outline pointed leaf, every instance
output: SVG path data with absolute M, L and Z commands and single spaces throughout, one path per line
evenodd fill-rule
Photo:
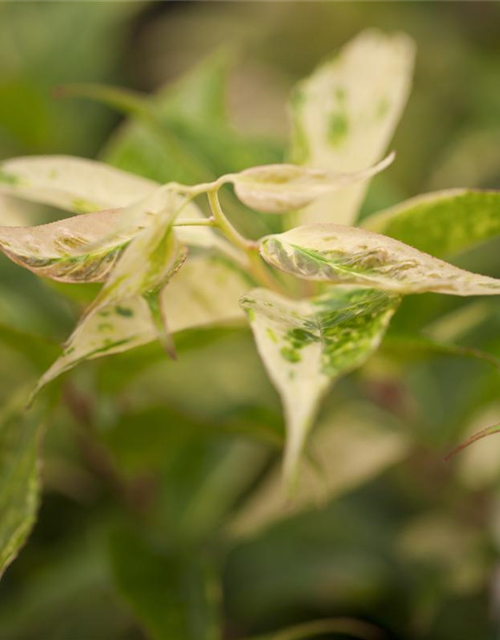
M 332 289 L 324 296 L 307 300 L 293 301 L 263 289 L 256 289 L 243 298 L 241 304 L 248 314 L 259 352 L 271 379 L 281 395 L 284 407 L 288 433 L 285 462 L 285 473 L 290 478 L 294 472 L 308 432 L 315 418 L 319 402 L 333 379 L 362 365 L 378 346 L 390 319 L 399 304 L 399 297 L 370 289 Z
M 311 280 L 370 286 L 403 294 L 433 292 L 462 296 L 473 295 L 500 295 L 500 280 L 468 272 L 419 251 L 394 239 L 357 228 L 330 224 L 317 224 L 297 228 L 282 234 L 266 237 L 261 242 L 261 254 L 267 262 L 288 273 Z
M 241 320 L 243 316 L 238 300 L 249 289 L 249 283 L 244 273 L 227 261 L 218 257 L 208 255 L 190 258 L 162 294 L 164 308 L 170 331 L 174 333 L 185 329 L 226 323 Z M 32 397 L 36 395 L 46 384 L 83 361 L 122 352 L 150 342 L 156 339 L 158 334 L 146 301 L 138 295 L 132 298 L 91 311 L 66 342 L 63 353 L 39 381 Z
M 110 304 L 118 304 L 121 300 L 154 292 L 162 288 L 183 262 L 186 256 L 185 250 L 181 247 L 173 231 L 172 227 L 176 214 L 177 198 L 172 197 L 172 210 L 156 215 L 148 227 L 137 234 L 124 251 L 119 261 L 91 306 L 91 310 Z
M 42 376 L 39 380 L 31 396 L 31 401 L 44 386 L 57 377 L 83 361 L 122 352 L 154 340 L 156 336 L 156 331 L 151 318 L 146 301 L 139 296 L 128 300 L 122 300 L 120 304 L 106 306 L 92 311 L 86 316 L 85 321 L 78 325 L 65 344 L 63 353 Z
M 21 198 L 50 205 L 76 213 L 88 213 L 105 209 L 126 206 L 145 197 L 157 188 L 157 184 L 151 181 L 115 168 L 99 162 L 68 156 L 34 156 L 8 160 L 0 163 L 0 193 L 17 196 Z
M 386 35 L 376 30 L 366 30 L 348 43 L 337 55 L 318 68 L 312 76 L 299 84 L 292 95 L 290 110 L 292 122 L 292 138 L 291 161 L 297 163 L 334 172 L 356 172 L 376 163 L 382 156 L 392 136 L 408 96 L 413 66 L 414 48 L 412 41 L 404 34 Z M 299 224 L 332 221 L 348 225 L 354 221 L 367 187 L 365 182 L 348 188 L 315 202 L 298 215 Z
M 394 207 L 371 216 L 363 222 L 362 226 L 369 230 L 381 233 L 401 241 L 437 257 L 442 257 L 460 252 L 481 242 L 500 235 L 500 191 L 485 191 L 461 189 L 455 189 L 431 193 L 410 199 Z
M 251 168 L 231 177 L 237 197 L 246 205 L 258 211 L 279 214 L 304 207 L 320 197 L 353 183 L 365 180 L 386 168 L 393 160 L 395 154 L 391 154 L 381 162 L 367 169 L 349 173 L 340 173 L 288 164 L 268 165 Z

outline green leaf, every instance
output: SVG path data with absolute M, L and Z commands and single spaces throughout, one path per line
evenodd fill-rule
M 232 59 L 227 52 L 222 51 L 202 62 L 180 79 L 165 86 L 152 99 L 120 89 L 101 86 L 85 87 L 79 93 L 89 98 L 103 102 L 134 117 L 111 141 L 104 151 L 104 158 L 113 165 L 143 175 L 160 182 L 177 181 L 189 184 L 211 180 L 221 174 L 244 169 L 250 166 L 281 161 L 282 155 L 276 144 L 263 140 L 241 135 L 226 121 L 224 104 L 226 99 L 226 75 Z M 72 87 L 73 94 L 77 91 L 78 87 Z
M 390 236 L 437 257 L 448 256 L 469 248 L 481 242 L 500 235 L 500 192 L 458 189 L 421 195 L 406 201 L 392 208 L 369 217 L 362 223 L 364 228 Z
M 132 609 L 152 640 L 215 640 L 220 637 L 218 614 L 218 589 L 213 576 L 205 562 L 196 555 L 188 552 L 166 551 L 126 531 L 121 531 L 112 536 L 110 547 L 111 562 L 117 589 L 129 604 Z
M 260 355 L 272 381 L 279 392 L 283 402 L 287 427 L 287 440 L 285 458 L 285 474 L 289 479 L 293 476 L 308 432 L 313 424 L 321 398 L 325 394 L 333 379 L 362 365 L 378 346 L 390 320 L 399 303 L 399 297 L 369 289 L 332 289 L 324 296 L 307 300 L 293 301 L 266 290 L 257 289 L 242 299 L 241 303 L 248 315 Z
M 39 503 L 39 494 L 40 490 L 38 456 L 38 436 L 40 424 L 40 417 L 38 413 L 25 413 L 19 398 L 15 398 L 11 404 L 3 410 L 0 418 L 0 574 L 14 560 L 19 550 L 25 542 L 34 524 Z
M 261 241 L 261 254 L 268 263 L 290 274 L 310 280 L 343 284 L 353 284 L 369 286 L 404 294 L 430 292 L 462 296 L 475 295 L 498 295 L 500 291 L 500 280 L 465 271 L 391 238 L 357 228 L 331 224 L 318 224 L 300 227 L 279 235 L 268 236 Z
M 410 87 L 414 55 L 414 45 L 409 37 L 402 34 L 387 35 L 372 29 L 363 32 L 351 41 L 337 54 L 317 69 L 311 77 L 299 83 L 292 95 L 290 106 L 292 125 L 292 141 L 290 158 L 292 162 L 335 172 L 354 172 L 364 169 L 380 160 L 392 136 L 406 102 Z M 350 187 L 316 202 L 298 214 L 298 224 L 332 221 L 343 224 L 353 224 L 368 184 L 364 183 Z
M 386 168 L 394 159 L 393 153 L 381 162 L 367 169 L 350 173 L 331 172 L 320 169 L 302 167 L 288 164 L 268 165 L 250 168 L 235 175 L 228 176 L 228 180 L 234 182 L 236 195 L 245 205 L 258 211 L 280 214 L 306 206 L 318 198 L 351 184 L 367 179 Z
M 105 209 L 123 207 L 144 198 L 153 192 L 158 185 L 151 181 L 99 162 L 68 156 L 35 156 L 8 160 L 0 163 L 0 193 L 50 205 L 75 213 L 89 213 Z
M 431 355 L 435 355 L 454 356 L 481 360 L 500 370 L 500 359 L 493 354 L 485 352 L 480 349 L 446 342 L 434 340 L 425 336 L 417 335 L 406 335 L 395 333 L 389 333 L 384 341 L 383 349 L 394 357 L 402 359 L 407 364 L 410 357 L 417 355 L 424 357 Z
M 228 74 L 235 60 L 234 51 L 226 46 L 203 60 L 187 73 L 159 93 L 161 97 L 158 101 L 164 113 L 180 116 L 191 122 L 204 122 L 225 124 L 227 119 L 226 108 L 226 90 Z
M 164 87 L 154 97 L 145 96 L 141 98 L 141 108 L 133 111 L 123 103 L 119 104 L 116 99 L 122 90 L 115 88 L 113 101 L 108 100 L 103 87 L 93 90 L 91 95 L 87 92 L 88 97 L 102 101 L 133 116 L 112 138 L 101 155 L 110 164 L 161 182 L 175 181 L 185 184 L 194 184 L 213 180 L 221 175 L 259 165 L 281 162 L 283 157 L 282 145 L 268 139 L 244 135 L 235 130 L 224 117 L 225 88 L 227 67 L 233 60 L 223 52 L 202 63 L 179 80 Z M 251 234 L 257 237 L 277 228 L 271 221 L 248 217 L 248 211 L 229 193 L 225 195 L 228 212 Z M 130 95 L 125 92 L 124 98 Z

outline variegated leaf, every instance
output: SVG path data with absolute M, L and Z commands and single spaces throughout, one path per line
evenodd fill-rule
M 242 320 L 244 315 L 239 305 L 239 299 L 250 287 L 247 276 L 232 263 L 220 257 L 208 254 L 190 258 L 172 280 L 161 295 L 171 333 L 197 327 L 216 325 Z M 138 295 L 132 298 L 91 311 L 66 342 L 62 355 L 43 376 L 38 383 L 32 397 L 44 386 L 59 375 L 84 361 L 125 351 L 155 340 L 158 334 L 146 301 Z
M 320 197 L 357 182 L 365 180 L 386 168 L 394 160 L 394 152 L 379 163 L 369 168 L 349 173 L 336 172 L 290 164 L 267 165 L 251 168 L 230 177 L 234 184 L 236 195 L 245 205 L 258 211 L 279 214 L 302 208 Z
M 291 162 L 335 172 L 354 172 L 362 170 L 380 160 L 392 136 L 408 96 L 413 66 L 414 46 L 408 36 L 401 34 L 387 35 L 375 30 L 366 30 L 348 43 L 337 55 L 320 66 L 309 79 L 301 82 L 293 92 L 290 107 L 292 131 Z M 299 224 L 331 221 L 344 224 L 353 224 L 368 184 L 364 182 L 347 188 L 314 202 L 297 215 Z
M 123 299 L 119 304 L 112 304 L 91 311 L 86 317 L 84 322 L 80 323 L 65 344 L 63 353 L 43 375 L 39 380 L 32 394 L 31 399 L 47 384 L 58 376 L 84 361 L 128 350 L 151 341 L 155 338 L 156 333 L 146 301 L 139 296 L 127 300 Z
M 172 352 L 164 307 L 160 294 L 174 273 L 180 268 L 186 257 L 186 250 L 179 242 L 173 230 L 173 223 L 182 206 L 176 193 L 165 192 L 166 197 L 163 203 L 163 210 L 155 215 L 148 227 L 139 232 L 126 248 L 101 290 L 88 309 L 87 313 L 112 305 L 120 304 L 124 300 L 132 299 L 136 296 L 144 296 L 149 304 L 153 319 L 159 330 L 159 337 L 167 348 L 167 351 Z M 84 316 L 82 322 L 86 322 Z
M 48 224 L 31 227 L 0 227 L 0 250 L 15 262 L 40 276 L 63 282 L 101 282 L 107 278 L 116 261 L 132 238 L 145 226 L 149 224 L 153 216 L 167 206 L 172 195 L 163 188 L 128 208 L 108 210 L 76 216 Z M 176 232 L 180 241 L 186 244 L 203 248 L 215 248 L 236 262 L 242 264 L 244 260 L 240 253 L 210 228 L 199 226 L 179 226 Z M 179 225 L 185 220 L 196 221 L 204 218 L 200 209 L 190 201 L 182 209 L 177 219 Z
M 391 317 L 399 304 L 399 297 L 391 294 L 369 289 L 348 289 L 332 288 L 327 295 L 307 300 L 293 301 L 267 290 L 261 289 L 254 290 L 242 299 L 241 303 L 248 315 L 260 355 L 272 381 L 280 394 L 284 406 L 287 428 L 287 439 L 285 459 L 285 474 L 289 479 L 293 477 L 307 434 L 316 416 L 319 402 L 333 379 L 360 366 L 378 346 Z
M 500 235 L 500 191 L 486 191 L 463 189 L 454 189 L 417 196 L 389 209 L 371 216 L 363 221 L 362 226 L 369 230 L 381 233 L 401 241 L 437 257 L 442 257 L 463 251 L 481 242 Z
M 120 210 L 109 210 L 73 217 L 48 224 L 31 227 L 0 227 L 0 250 L 15 262 L 41 276 L 64 282 L 97 282 L 105 280 L 130 238 L 124 235 L 116 238 L 113 245 L 94 249 L 89 248 L 104 238 L 109 236 L 117 226 Z M 88 252 L 81 252 L 88 246 Z
M 317 224 L 300 227 L 282 234 L 269 236 L 261 241 L 261 254 L 268 263 L 290 274 L 310 280 L 369 286 L 403 294 L 433 292 L 462 296 L 475 295 L 500 295 L 500 280 L 472 273 L 449 264 L 391 238 L 357 228 L 331 224 Z
M 0 193 L 17 196 L 21 198 L 50 205 L 76 213 L 88 213 L 110 208 L 124 207 L 149 195 L 158 187 L 157 183 L 99 162 L 70 156 L 34 156 L 11 159 L 0 163 Z

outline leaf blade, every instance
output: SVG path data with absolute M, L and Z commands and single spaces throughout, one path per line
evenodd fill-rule
M 298 277 L 321 282 L 331 282 L 339 284 L 369 286 L 403 294 L 431 292 L 462 296 L 475 295 L 498 295 L 500 291 L 500 280 L 465 271 L 391 238 L 358 228 L 324 223 L 300 227 L 284 233 L 264 238 L 260 247 L 261 255 L 269 264 Z
M 399 297 L 368 289 L 332 290 L 324 296 L 307 300 L 293 301 L 267 290 L 257 289 L 242 299 L 241 303 L 248 315 L 258 350 L 269 375 L 283 402 L 287 427 L 287 439 L 284 468 L 285 478 L 292 479 L 308 432 L 312 426 L 320 401 L 335 378 L 360 366 L 378 346 L 390 320 L 399 303 Z
M 310 77 L 298 85 L 292 95 L 289 109 L 292 125 L 291 160 L 299 164 L 323 168 L 332 171 L 357 171 L 380 160 L 399 120 L 409 93 L 414 57 L 414 46 L 412 40 L 404 34 L 387 35 L 374 29 L 364 31 L 344 46 L 336 57 L 320 66 Z M 353 224 L 368 184 L 364 183 L 346 188 L 311 205 L 298 214 L 298 224 L 332 221 L 343 224 Z
M 235 192 L 239 199 L 247 206 L 258 211 L 276 214 L 281 214 L 307 206 L 316 200 L 351 184 L 365 180 L 385 169 L 394 160 L 395 154 L 393 153 L 380 162 L 368 168 L 348 173 L 334 172 L 288 164 L 274 165 L 265 165 L 248 169 L 227 178 L 235 185 Z
M 430 193 L 412 198 L 389 209 L 375 214 L 363 221 L 362 227 L 397 239 L 434 256 L 441 257 L 455 254 L 496 236 L 500 235 L 500 192 L 463 189 L 450 190 Z
M 126 206 L 145 197 L 154 191 L 159 185 L 152 181 L 96 161 L 69 156 L 35 156 L 15 158 L 0 163 L 0 193 L 15 196 L 32 201 L 50 205 L 75 213 L 89 213 L 101 210 Z

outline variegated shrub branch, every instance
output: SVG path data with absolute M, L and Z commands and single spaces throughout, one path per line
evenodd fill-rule
M 459 269 L 440 258 L 500 232 L 500 193 L 459 191 L 431 194 L 369 218 L 360 228 L 353 225 L 369 179 L 394 161 L 394 153 L 381 160 L 405 104 L 413 67 L 413 45 L 405 35 L 386 36 L 371 30 L 359 36 L 294 90 L 290 106 L 292 125 L 291 164 L 259 166 L 193 186 L 170 183 L 163 186 L 96 162 L 64 157 L 17 158 L 0 164 L 0 193 L 54 206 L 79 215 L 37 227 L 0 227 L 0 249 L 16 263 L 43 277 L 64 282 L 103 282 L 103 286 L 66 343 L 61 356 L 40 379 L 34 392 L 82 361 L 127 350 L 158 338 L 170 355 L 175 355 L 172 334 L 187 328 L 242 320 L 246 312 L 263 363 L 283 402 L 288 433 L 284 467 L 288 480 L 294 477 L 308 431 L 314 422 L 320 401 L 337 377 L 361 366 L 378 347 L 403 295 L 426 292 L 464 296 L 500 294 L 500 280 Z M 217 195 L 225 184 L 233 185 L 236 196 L 252 210 L 282 215 L 286 231 L 256 240 L 247 238 L 228 220 Z M 205 194 L 211 214 L 207 217 L 194 200 Z

